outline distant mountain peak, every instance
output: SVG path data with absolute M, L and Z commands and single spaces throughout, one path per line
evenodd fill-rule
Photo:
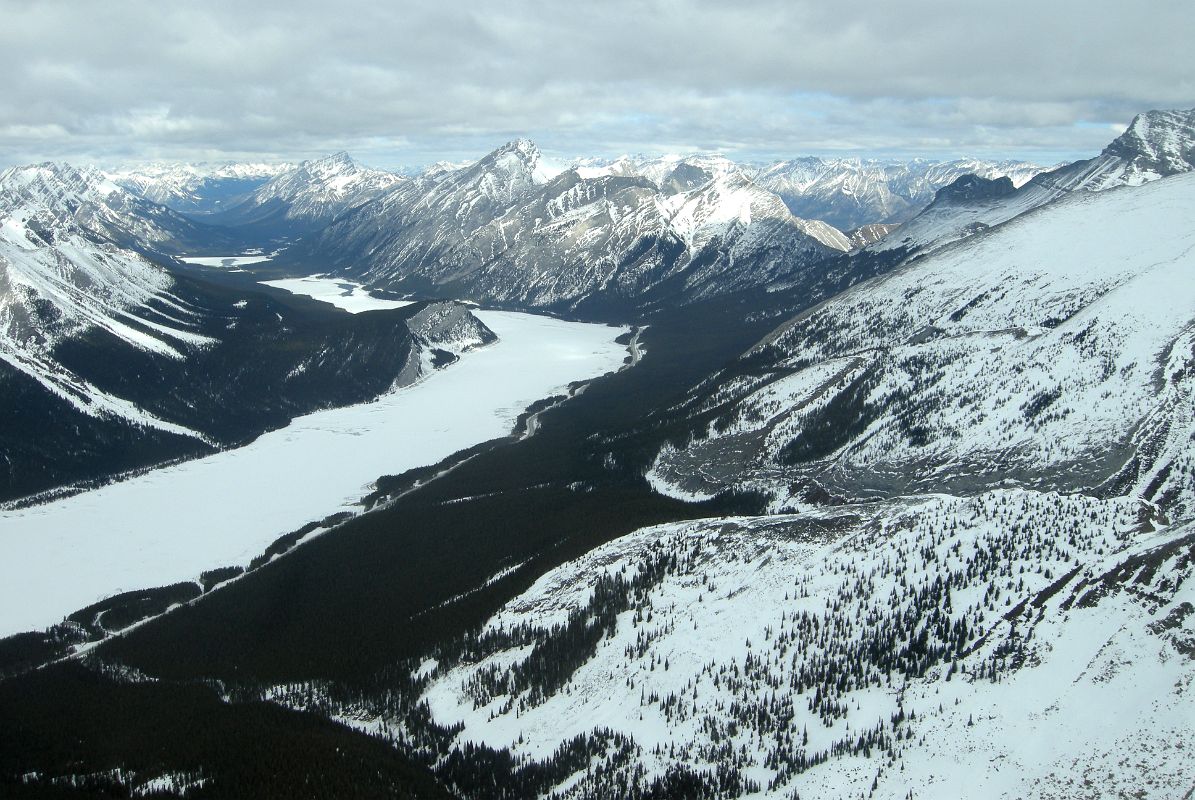
M 352 157 L 345 151 L 338 151 L 319 159 L 314 163 L 319 163 L 341 165 L 355 165 L 356 163 Z
M 541 152 L 534 142 L 526 138 L 518 138 L 504 144 L 493 151 L 487 160 L 491 160 L 496 164 L 511 165 L 513 158 L 526 169 L 533 172 L 539 164 L 542 158 Z
M 340 151 L 320 158 L 305 162 L 300 166 L 308 173 L 320 177 L 352 174 L 360 170 L 361 166 L 346 152 Z
M 546 164 L 538 147 L 529 138 L 518 138 L 500 146 L 476 163 L 468 172 L 473 178 L 493 184 L 492 189 L 500 192 L 517 191 L 524 187 L 546 184 L 561 171 Z
M 1131 160 L 1144 160 L 1162 176 L 1190 171 L 1195 163 L 1195 109 L 1183 110 L 1152 110 L 1137 115 L 1125 131 L 1105 148 L 1104 155 Z
M 0 190 L 9 195 L 8 199 L 0 202 L 0 207 L 19 202 L 18 198 L 32 199 L 46 209 L 61 209 L 63 202 L 69 199 L 75 202 L 100 202 L 114 194 L 125 195 L 124 191 L 104 174 L 91 167 L 76 167 L 70 164 L 55 162 L 43 162 L 35 165 L 13 167 L 0 172 Z

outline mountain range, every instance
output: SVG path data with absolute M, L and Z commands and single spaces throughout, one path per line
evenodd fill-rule
M 0 640 L 0 788 L 13 796 L 311 796 L 509 798 L 1185 797 L 1191 793 L 1190 703 L 1195 671 L 1195 110 L 1144 112 L 1095 158 L 1046 169 L 1020 162 L 795 161 L 746 166 L 717 155 L 589 159 L 552 169 L 533 142 L 517 138 L 476 161 L 403 177 L 361 167 L 342 154 L 271 172 L 248 167 L 187 186 L 168 170 L 143 181 L 50 163 L 0 173 L 0 402 L 16 423 L 1 433 L 9 500 L 237 445 L 308 410 L 362 402 L 410 383 L 496 336 L 463 301 L 531 313 L 626 324 L 627 365 L 529 406 L 512 434 L 400 474 L 379 476 L 358 512 L 314 520 L 248 563 L 217 565 L 194 582 L 124 592 L 72 613 L 58 625 Z M 258 278 L 316 274 L 409 306 L 352 314 L 257 283 Z M 237 181 L 238 200 L 216 202 L 223 181 Z

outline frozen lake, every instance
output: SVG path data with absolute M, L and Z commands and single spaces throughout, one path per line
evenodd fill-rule
M 414 301 L 394 300 L 385 300 L 372 297 L 357 283 L 343 279 L 324 276 L 312 276 L 308 277 L 260 281 L 264 285 L 283 289 L 292 293 L 306 295 L 338 306 L 353 313 L 382 308 L 395 308 L 409 305 Z
M 510 433 L 518 415 L 533 401 L 558 393 L 570 383 L 619 369 L 628 351 L 613 341 L 624 329 L 509 312 L 477 311 L 476 315 L 499 336 L 499 342 L 465 355 L 458 362 L 423 381 L 364 404 L 310 414 L 246 446 L 174 466 L 45 505 L 0 514 L 0 636 L 47 627 L 73 611 L 118 592 L 195 579 L 203 570 L 228 565 L 246 565 L 278 536 L 338 511 L 351 510 L 375 478 L 436 462 L 458 450 Z M 307 286 L 296 283 L 288 287 L 358 311 L 394 305 L 356 292 L 331 291 L 325 282 Z

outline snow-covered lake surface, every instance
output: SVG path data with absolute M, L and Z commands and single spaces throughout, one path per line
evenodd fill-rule
M 190 257 L 179 258 L 185 263 L 211 267 L 220 267 L 230 269 L 252 264 L 264 263 L 270 260 L 269 256 L 257 254 L 234 256 Z
M 0 513 L 0 636 L 47 627 L 75 610 L 119 592 L 195 579 L 204 570 L 226 565 L 245 565 L 278 536 L 355 504 L 378 476 L 431 464 L 463 448 L 510 433 L 518 415 L 533 401 L 557 393 L 568 384 L 620 369 L 627 350 L 613 341 L 624 329 L 508 312 L 475 312 L 500 338 L 496 343 L 464 355 L 460 361 L 419 383 L 364 404 L 310 414 L 241 448 L 184 463 L 41 506 Z
M 328 302 L 354 313 L 377 309 L 402 307 L 409 305 L 414 301 L 380 299 L 370 296 L 360 284 L 343 279 L 324 276 L 309 276 L 311 277 L 280 279 L 260 282 L 265 285 L 283 289 L 292 293 L 306 295 L 322 301 Z

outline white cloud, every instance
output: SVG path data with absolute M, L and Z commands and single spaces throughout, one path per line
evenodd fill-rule
M 1195 21 L 1189 2 L 1154 0 L 1146 11 L 1123 3 L 1008 0 L 1000 4 L 934 0 L 892 2 L 789 0 L 728 3 L 682 0 L 565 5 L 538 0 L 453 4 L 441 0 L 256 3 L 31 3 L 0 0 L 0 68 L 8 78 L 0 106 L 0 162 L 88 154 L 100 158 L 204 154 L 306 156 L 342 147 L 378 162 L 475 155 L 513 135 L 529 135 L 562 152 L 609 152 L 664 147 L 733 148 L 746 155 L 787 155 L 827 151 L 1084 155 L 1095 151 L 1138 110 L 1192 106 L 1195 83 L 1185 66 Z

